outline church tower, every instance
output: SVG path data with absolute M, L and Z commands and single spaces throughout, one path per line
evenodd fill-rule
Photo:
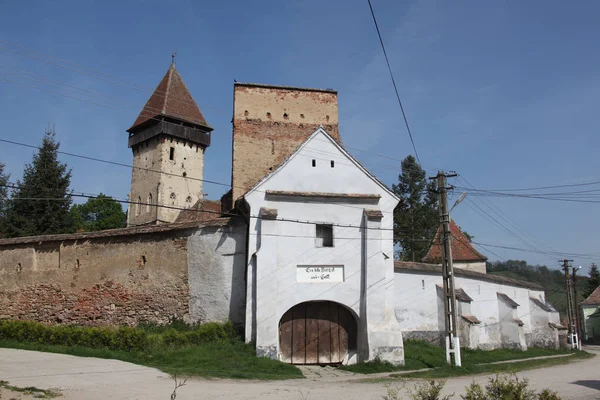
M 173 62 L 131 127 L 127 130 L 129 134 L 128 145 L 133 151 L 133 164 L 128 213 L 128 226 L 174 222 L 182 208 L 189 208 L 203 198 L 203 165 L 205 149 L 210 145 L 211 126 L 207 123 L 184 83 Z

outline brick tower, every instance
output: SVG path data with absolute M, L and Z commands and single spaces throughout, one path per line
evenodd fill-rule
M 131 202 L 128 208 L 128 226 L 174 222 L 180 212 L 178 208 L 189 208 L 203 198 L 202 184 L 204 153 L 210 142 L 211 129 L 185 85 L 173 62 L 131 127 L 127 131 L 129 135 L 128 144 L 133 153 L 132 179 L 129 197 Z M 156 205 L 166 205 L 174 208 L 161 207 Z

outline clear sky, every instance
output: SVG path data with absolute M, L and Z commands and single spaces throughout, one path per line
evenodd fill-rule
M 412 152 L 366 0 L 212 1 L 4 1 L 0 9 L 0 82 L 1 138 L 39 145 L 47 124 L 55 124 L 62 150 L 131 164 L 126 131 L 169 66 L 172 52 L 177 50 L 177 68 L 213 130 L 213 142 L 206 154 L 204 178 L 230 184 L 232 95 L 233 81 L 329 88 L 339 91 L 340 133 L 350 151 L 389 186 L 396 181 L 401 159 Z M 423 167 L 432 175 L 440 168 L 457 171 L 463 179 L 451 180 L 457 185 L 468 183 L 480 189 L 506 189 L 600 181 L 599 166 L 600 40 L 600 1 L 406 1 L 372 0 Z M 576 266 L 600 260 L 597 227 L 600 205 L 521 198 L 483 198 L 469 195 L 453 212 L 454 219 L 480 243 L 590 255 L 574 257 Z M 125 199 L 130 185 L 130 169 L 62 156 L 73 170 L 72 186 L 75 191 L 106 194 Z M 31 160 L 32 150 L 1 143 L 0 158 L 14 179 L 21 177 L 23 165 Z M 513 258 L 556 267 L 558 256 L 489 247 L 496 255 L 482 250 L 492 260 Z M 206 184 L 207 198 L 216 199 L 228 190 L 225 186 Z M 19 45 L 62 60 L 51 60 L 12 44 Z M 50 80 L 68 83 L 73 87 L 47 85 Z M 84 99 L 78 100 L 53 94 L 49 90 Z

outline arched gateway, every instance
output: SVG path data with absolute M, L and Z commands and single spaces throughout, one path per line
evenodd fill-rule
M 357 346 L 357 323 L 352 313 L 346 308 L 338 303 L 327 301 L 313 301 L 298 304 L 287 311 L 282 317 L 279 324 L 279 342 L 281 361 L 293 364 L 335 364 L 342 363 L 350 351 L 355 351 Z

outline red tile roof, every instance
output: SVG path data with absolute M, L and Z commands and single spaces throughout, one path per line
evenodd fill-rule
M 176 69 L 173 63 L 151 96 L 128 132 L 130 132 L 136 128 L 157 117 L 168 117 L 198 125 L 211 129 L 202 114 Z
M 600 304 L 600 286 L 593 291 L 583 302 L 582 304 L 587 305 L 596 305 Z
M 462 315 L 461 317 L 471 324 L 480 324 L 481 322 L 476 316 L 468 315 Z
M 519 307 L 519 304 L 517 303 L 507 295 L 503 293 L 499 292 L 497 292 L 497 297 L 502 300 L 509 306 L 512 308 L 517 309 L 515 308 Z
M 222 217 L 221 210 L 221 202 L 217 200 L 198 200 L 195 205 L 190 208 L 181 211 L 175 221 L 176 223 L 193 222 L 193 221 L 202 222 L 218 219 Z
M 451 248 L 453 261 L 486 261 L 487 257 L 478 252 L 470 243 L 467 237 L 463 233 L 456 223 L 451 218 L 450 222 Z M 441 225 L 437 231 L 433 242 L 428 252 L 423 259 L 424 262 L 440 262 L 442 258 L 442 244 L 441 238 L 442 236 Z

